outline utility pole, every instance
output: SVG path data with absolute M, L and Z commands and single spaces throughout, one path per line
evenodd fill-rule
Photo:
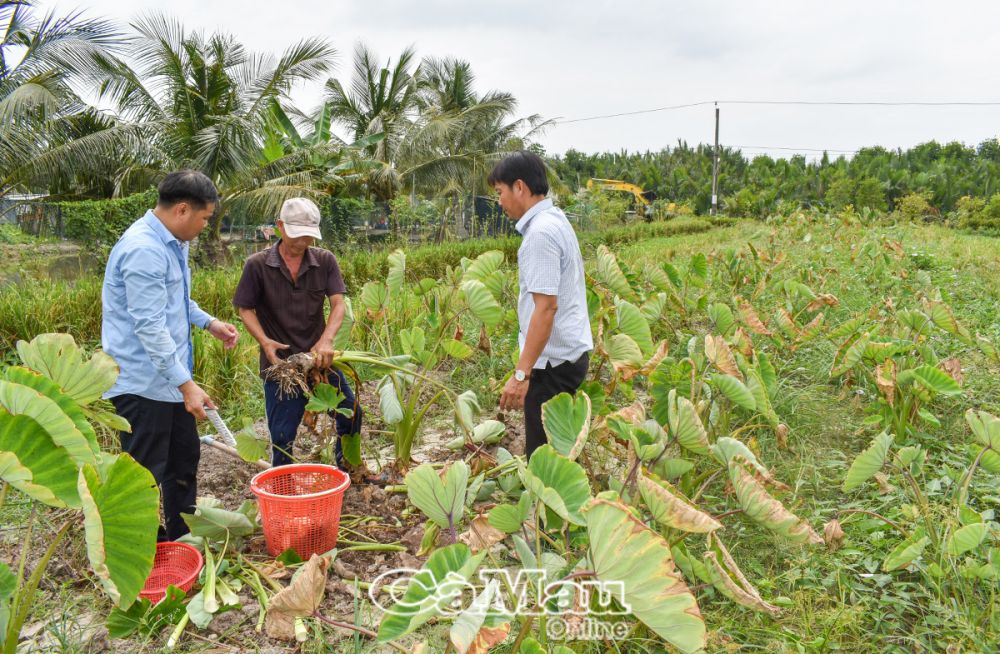
M 715 137 L 713 163 L 712 192 L 710 215 L 716 215 L 718 208 L 718 176 L 720 160 L 719 151 L 719 127 L 720 111 L 716 102 L 715 107 Z

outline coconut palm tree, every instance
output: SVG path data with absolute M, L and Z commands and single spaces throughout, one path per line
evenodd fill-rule
M 102 59 L 103 81 L 99 89 L 101 100 L 113 103 L 116 114 L 107 128 L 84 135 L 35 157 L 32 164 L 37 170 L 52 173 L 92 161 L 115 161 L 114 168 L 105 172 L 114 179 L 116 194 L 142 189 L 167 170 L 188 166 L 202 171 L 215 181 L 225 201 L 202 238 L 208 241 L 218 241 L 221 222 L 226 212 L 241 212 L 246 215 L 275 215 L 282 201 L 290 196 L 314 193 L 312 174 L 300 153 L 268 162 L 261 154 L 273 101 L 286 98 L 294 83 L 321 78 L 331 70 L 335 49 L 320 37 L 302 40 L 288 48 L 279 59 L 249 52 L 229 34 L 189 32 L 178 22 L 161 15 L 150 15 L 131 24 L 137 35 L 129 42 L 127 61 L 109 57 Z
M 460 231 L 460 204 L 467 196 L 486 193 L 485 179 L 494 162 L 506 152 L 523 148 L 549 124 L 536 115 L 520 118 L 514 117 L 518 102 L 510 93 L 491 91 L 480 95 L 475 88 L 475 76 L 468 62 L 452 58 L 440 59 L 426 58 L 416 73 L 420 113 L 417 123 L 422 139 L 405 139 L 400 148 L 399 168 L 428 194 L 450 196 L 456 227 Z
M 54 140 L 64 139 L 80 127 L 80 115 L 88 109 L 76 90 L 83 85 L 92 82 L 101 75 L 100 63 L 111 56 L 120 47 L 124 37 L 109 21 L 85 18 L 79 11 L 60 17 L 51 12 L 38 17 L 30 0 L 2 0 L 0 4 L 0 196 L 18 184 L 31 184 L 33 171 L 29 163 Z
M 368 147 L 367 152 L 372 159 L 381 162 L 382 166 L 370 175 L 370 190 L 379 200 L 390 201 L 399 188 L 399 176 L 395 168 L 399 147 L 413 127 L 419 105 L 415 73 L 416 53 L 412 47 L 405 48 L 393 63 L 391 59 L 383 66 L 379 64 L 377 55 L 360 42 L 355 48 L 350 90 L 345 89 L 339 80 L 331 79 L 326 83 L 326 101 L 333 121 L 347 128 L 356 142 L 376 134 L 383 134 L 382 138 Z
M 274 210 L 287 196 L 309 190 L 309 177 L 296 171 L 293 162 L 283 160 L 260 166 L 264 135 L 274 101 L 286 97 L 293 84 L 320 78 L 331 70 L 335 49 L 323 38 L 308 38 L 291 45 L 279 59 L 248 51 L 228 33 L 187 32 L 179 22 L 158 14 L 133 22 L 137 35 L 129 51 L 135 66 L 111 66 L 101 95 L 113 99 L 124 125 L 139 126 L 147 138 L 147 145 L 137 151 L 133 165 L 145 165 L 150 158 L 161 161 L 161 169 L 189 166 L 202 171 L 217 183 L 228 203 L 249 210 Z M 219 216 L 209 234 L 218 237 Z

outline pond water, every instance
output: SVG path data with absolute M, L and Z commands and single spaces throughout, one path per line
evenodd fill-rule
M 0 250 L 0 287 L 12 284 L 27 283 L 35 280 L 44 279 L 58 281 L 72 281 L 87 275 L 102 272 L 104 259 L 91 252 L 83 250 L 76 246 L 59 244 L 35 246 L 21 245 Z

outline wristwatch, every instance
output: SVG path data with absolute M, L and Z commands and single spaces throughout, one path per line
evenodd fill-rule
M 523 382 L 527 379 L 527 375 L 524 370 L 516 369 L 514 373 L 514 379 L 518 382 Z

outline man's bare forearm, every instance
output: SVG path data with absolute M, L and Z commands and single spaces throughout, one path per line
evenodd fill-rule
M 264 332 L 259 320 L 256 314 L 255 310 L 247 308 L 239 308 L 239 316 L 245 327 L 250 334 L 260 345 L 264 345 L 266 341 L 270 340 Z

